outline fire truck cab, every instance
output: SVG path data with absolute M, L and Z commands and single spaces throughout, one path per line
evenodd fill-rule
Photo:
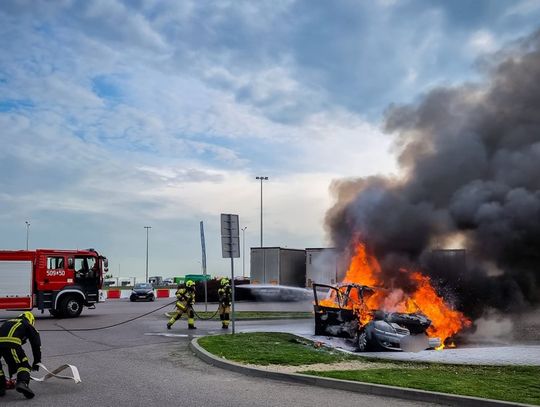
M 32 251 L 0 251 L 0 309 L 28 310 L 36 307 L 42 311 L 48 309 L 52 316 L 71 318 L 79 316 L 84 306 L 92 307 L 99 301 L 99 290 L 102 286 L 104 273 L 108 271 L 108 262 L 106 258 L 98 254 L 94 249 L 82 250 L 68 250 L 39 249 Z

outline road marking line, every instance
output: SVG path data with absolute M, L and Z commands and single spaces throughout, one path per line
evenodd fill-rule
M 143 335 L 152 336 L 156 336 L 175 337 L 190 337 L 192 338 L 197 337 L 201 337 L 205 335 L 198 335 L 184 334 L 164 333 L 146 333 Z

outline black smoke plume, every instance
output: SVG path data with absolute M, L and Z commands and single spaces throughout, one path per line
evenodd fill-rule
M 385 130 L 397 135 L 396 144 L 402 177 L 394 179 L 381 176 L 335 181 L 331 187 L 336 197 L 336 204 L 327 212 L 327 226 L 334 245 L 345 252 L 356 239 L 360 238 L 379 259 L 388 279 L 399 279 L 399 267 L 421 267 L 457 306 L 471 317 L 478 317 L 488 307 L 505 312 L 522 310 L 540 302 L 540 30 L 527 38 L 513 44 L 484 62 L 486 80 L 482 83 L 434 89 L 413 105 L 390 107 L 385 118 Z M 464 241 L 466 252 L 453 252 L 464 261 L 448 262 L 446 267 L 440 267 L 435 249 L 444 247 L 450 238 L 460 236 Z

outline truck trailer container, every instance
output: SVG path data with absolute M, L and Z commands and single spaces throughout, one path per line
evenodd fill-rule
M 305 287 L 306 275 L 305 250 L 283 248 L 277 247 L 260 247 L 258 248 L 251 248 L 251 270 L 250 272 L 252 284 L 266 284 L 283 285 L 295 287 Z
M 332 248 L 306 248 L 306 287 L 311 288 L 314 283 L 330 285 L 335 285 L 338 281 L 338 256 L 336 250 Z

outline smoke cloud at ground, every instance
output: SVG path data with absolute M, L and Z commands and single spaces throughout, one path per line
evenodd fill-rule
M 362 240 L 379 260 L 387 279 L 400 280 L 400 267 L 423 268 L 443 295 L 471 317 L 479 319 L 488 308 L 504 312 L 520 312 L 540 302 L 540 30 L 492 56 L 489 61 L 482 61 L 486 79 L 482 83 L 435 89 L 427 94 L 416 104 L 390 107 L 385 116 L 385 130 L 396 135 L 397 160 L 403 173 L 399 179 L 380 176 L 335 181 L 331 188 L 337 203 L 327 212 L 327 225 L 334 247 L 348 254 L 356 239 Z M 429 266 L 435 248 L 449 248 L 450 240 L 458 236 L 466 250 L 465 261 L 442 269 Z

